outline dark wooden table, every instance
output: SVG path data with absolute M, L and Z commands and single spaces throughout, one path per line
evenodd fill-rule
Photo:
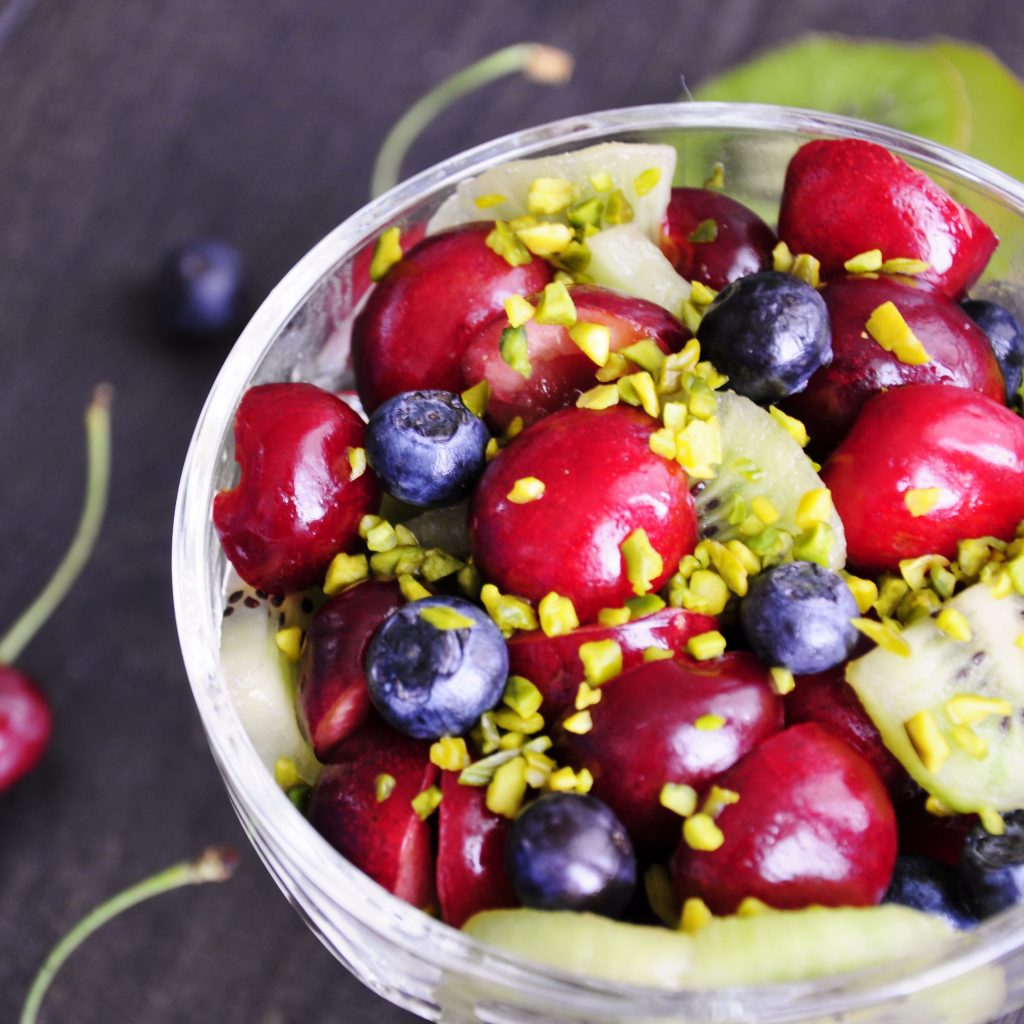
M 57 721 L 53 745 L 36 773 L 0 799 L 0 1021 L 14 1021 L 29 980 L 50 945 L 83 913 L 113 891 L 213 842 L 231 842 L 243 853 L 242 867 L 229 885 L 183 891 L 140 908 L 109 926 L 73 958 L 50 993 L 45 1021 L 250 1024 L 393 1021 L 411 1018 L 364 990 L 325 952 L 278 893 L 236 823 L 204 742 L 179 656 L 170 598 L 170 525 L 177 481 L 192 427 L 224 351 L 179 351 L 162 344 L 148 317 L 144 287 L 165 248 L 196 233 L 223 236 L 245 251 L 260 296 L 322 235 L 366 200 L 371 162 L 386 129 L 430 84 L 500 45 L 531 38 L 568 48 L 579 62 L 572 84 L 558 90 L 514 80 L 490 87 L 443 116 L 411 153 L 410 171 L 497 134 L 573 113 L 676 98 L 682 87 L 772 44 L 811 28 L 919 39 L 937 31 L 989 44 L 1017 73 L 1024 73 L 1024 8 L 999 0 L 884 3 L 873 0 L 720 0 L 716 3 L 530 0 L 501 4 L 479 0 L 268 0 L 247 4 L 219 0 L 125 3 L 108 0 L 1 0 L 0 5 L 0 380 L 0 479 L 3 483 L 0 592 L 0 623 L 11 620 L 52 568 L 75 522 L 83 475 L 79 416 L 95 381 L 116 385 L 114 478 L 110 516 L 88 574 L 22 661 L 50 694 Z

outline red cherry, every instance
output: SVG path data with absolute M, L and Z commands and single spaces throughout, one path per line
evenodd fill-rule
M 866 399 L 882 390 L 913 383 L 946 383 L 977 391 L 1001 402 L 1004 396 L 1003 377 L 988 339 L 961 307 L 944 296 L 907 279 L 843 277 L 832 280 L 822 293 L 831 322 L 833 360 L 814 374 L 805 390 L 787 400 L 784 407 L 806 423 L 817 453 L 826 454 L 845 436 Z M 874 309 L 889 301 L 894 303 L 931 358 L 926 363 L 914 365 L 903 362 L 868 335 L 865 327 Z
M 653 648 L 683 653 L 690 638 L 717 628 L 717 621 L 714 617 L 674 608 L 665 609 L 618 626 L 586 625 L 561 636 L 548 637 L 541 631 L 519 632 L 508 640 L 510 674 L 523 676 L 533 682 L 543 693 L 543 713 L 548 718 L 560 712 L 573 701 L 584 678 L 584 670 L 579 651 L 582 644 L 612 639 L 620 646 L 624 670 L 644 663 L 644 651 Z
M 441 389 L 457 392 L 462 389 L 461 358 L 471 337 L 484 322 L 503 308 L 503 301 L 511 294 L 528 295 L 542 290 L 553 274 L 549 265 L 539 258 L 516 268 L 485 245 L 493 223 L 470 224 L 428 237 L 407 252 L 370 294 L 365 306 L 353 323 L 352 350 L 358 393 L 368 413 L 387 399 L 406 390 Z
M 362 447 L 365 427 L 361 417 L 335 395 L 305 383 L 281 383 L 251 387 L 243 397 L 235 417 L 235 455 L 241 467 L 240 480 L 234 489 L 220 493 L 214 498 L 213 519 L 226 555 L 242 579 L 254 587 L 276 594 L 302 590 L 320 581 L 335 554 L 349 549 L 357 542 L 360 517 L 376 509 L 379 495 L 376 478 L 368 468 L 353 481 L 348 451 Z
M 486 787 L 459 785 L 457 772 L 443 772 L 441 781 L 442 801 L 440 805 L 437 872 L 437 895 L 444 921 L 457 928 L 477 912 L 517 906 L 518 902 L 509 880 L 505 866 L 505 844 L 511 820 L 489 811 L 486 806 Z
M 625 671 L 600 687 L 601 701 L 590 708 L 592 728 L 583 734 L 563 732 L 560 745 L 575 768 L 587 767 L 594 778 L 593 793 L 608 804 L 626 827 L 635 846 L 646 851 L 669 846 L 679 834 L 680 817 L 660 804 L 659 796 L 665 782 L 683 783 L 700 790 L 782 726 L 782 701 L 773 691 L 768 672 L 751 654 L 737 652 L 703 663 L 688 659 L 653 661 Z M 718 727 L 705 729 L 694 724 L 709 714 L 725 720 Z
M 815 724 L 796 725 L 767 739 L 715 782 L 739 795 L 738 802 L 726 806 L 715 820 L 725 839 L 717 850 L 697 850 L 682 841 L 671 864 L 676 898 L 701 897 L 715 914 L 732 914 L 745 897 L 754 897 L 777 909 L 796 909 L 816 904 L 824 906 L 866 906 L 878 903 L 889 885 L 897 851 L 896 817 L 886 790 L 871 766 L 839 739 Z
M 681 557 L 694 549 L 697 533 L 696 517 L 686 475 L 679 465 L 651 452 L 649 438 L 658 423 L 638 409 L 618 406 L 603 410 L 566 409 L 545 418 L 525 430 L 489 464 L 472 498 L 469 519 L 470 539 L 474 557 L 483 576 L 502 591 L 538 601 L 552 591 L 572 601 L 581 624 L 594 619 L 602 608 L 619 606 L 635 593 L 620 546 L 635 530 L 644 529 L 650 546 L 660 555 L 663 568 L 649 582 L 649 589 L 657 590 L 675 570 Z M 542 498 L 524 503 L 511 502 L 508 497 L 518 479 L 534 476 L 546 486 Z
M 0 792 L 6 790 L 36 766 L 48 744 L 52 729 L 52 717 L 46 698 L 33 681 L 17 670 L 8 666 L 0 666 Z
M 864 252 L 880 248 L 884 259 L 911 258 L 926 261 L 930 268 L 920 276 L 951 298 L 960 297 L 980 276 L 998 242 L 991 229 L 973 213 L 953 200 L 942 188 L 881 146 L 860 139 L 812 141 L 800 148 L 788 165 L 779 215 L 779 234 L 794 253 L 810 253 L 820 260 L 823 277 L 844 274 L 844 262 Z
M 701 282 L 719 291 L 735 279 L 772 268 L 772 251 L 777 241 L 774 232 L 754 211 L 721 193 L 707 189 L 676 187 L 672 191 L 663 229 L 662 249 L 679 273 L 688 280 Z M 707 220 L 714 222 L 714 236 L 703 241 L 690 239 Z
M 308 811 L 310 821 L 325 839 L 357 867 L 393 894 L 422 909 L 433 904 L 434 878 L 429 825 L 418 816 L 410 803 L 417 795 L 435 783 L 438 769 L 429 761 L 429 744 L 397 733 L 380 722 L 372 720 L 340 746 L 335 763 L 325 767 L 312 790 Z M 378 778 L 386 774 L 394 780 L 394 788 L 386 799 L 378 800 Z
M 567 327 L 540 324 L 531 319 L 524 326 L 531 372 L 527 379 L 502 359 L 499 347 L 502 332 L 510 325 L 504 310 L 486 322 L 469 343 L 462 361 L 463 381 L 467 387 L 486 378 L 491 390 L 487 417 L 503 430 L 518 415 L 529 425 L 549 413 L 573 404 L 578 395 L 596 384 L 595 373 L 597 366 L 572 340 Z M 600 324 L 610 328 L 612 352 L 647 338 L 653 339 L 662 352 L 678 351 L 690 335 L 675 317 L 656 304 L 595 286 L 575 286 L 570 291 L 579 322 Z
M 823 468 L 822 476 L 845 527 L 849 563 L 867 572 L 898 571 L 899 560 L 930 553 L 954 557 L 959 539 L 991 535 L 1009 540 L 1024 515 L 1024 420 L 1000 403 L 977 393 L 942 385 L 919 384 L 886 391 L 867 401 L 848 435 Z M 911 510 L 915 497 L 935 504 L 915 515 Z
M 845 682 L 845 664 L 822 673 L 797 677 L 795 689 L 785 697 L 785 717 L 787 725 L 814 722 L 840 738 L 873 766 L 894 800 L 906 799 L 918 791 L 905 769 L 884 744 L 878 730 L 864 708 L 852 687 Z
M 363 666 L 366 649 L 376 628 L 404 602 L 397 581 L 378 579 L 364 581 L 332 598 L 316 612 L 307 632 L 298 671 L 297 710 L 299 722 L 319 761 L 330 761 L 334 749 L 370 716 L 372 705 L 366 684 Z

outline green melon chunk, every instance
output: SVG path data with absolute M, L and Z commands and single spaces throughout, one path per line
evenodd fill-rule
M 878 648 L 847 665 L 847 677 L 888 747 L 918 783 L 951 810 L 966 813 L 988 810 L 1002 811 L 1024 807 L 1024 650 L 1014 642 L 1024 631 L 1024 597 L 1014 594 L 997 600 L 986 585 L 976 583 L 944 604 L 964 614 L 974 635 L 969 642 L 953 640 L 938 629 L 931 618 L 916 622 L 900 634 L 913 651 L 909 658 Z M 1014 712 L 1006 718 L 993 714 L 969 726 L 988 746 L 983 757 L 973 756 L 957 742 L 946 702 L 963 693 L 1007 700 Z M 924 710 L 930 713 L 950 751 L 936 772 L 926 769 L 905 728 L 905 723 Z
M 527 197 L 531 183 L 538 178 L 564 178 L 578 185 L 580 202 L 595 196 L 605 200 L 614 189 L 620 189 L 633 211 L 632 222 L 655 243 L 660 238 L 662 221 L 668 205 L 677 152 L 671 145 L 613 143 L 600 144 L 556 155 L 508 162 L 491 168 L 457 186 L 455 193 L 442 204 L 427 225 L 430 234 L 468 222 L 484 220 L 508 220 L 528 214 Z M 637 193 L 636 181 L 652 168 L 657 170 L 657 182 L 641 195 Z M 613 189 L 597 192 L 590 179 L 591 175 L 609 174 Z M 567 222 L 565 212 L 540 219 Z M 476 202 L 482 197 L 488 197 L 483 207 Z M 500 196 L 502 201 L 490 202 Z
M 604 229 L 586 240 L 591 253 L 587 271 L 595 284 L 614 289 L 628 295 L 654 302 L 678 317 L 684 301 L 690 298 L 690 284 L 676 272 L 671 263 L 658 247 L 634 223 Z
M 771 911 L 752 917 L 717 918 L 693 936 L 656 927 L 621 923 L 593 915 L 523 909 L 485 912 L 472 917 L 463 928 L 474 938 L 518 956 L 566 971 L 617 981 L 666 988 L 711 988 L 804 980 L 884 964 L 908 954 L 923 954 L 942 947 L 953 934 L 941 920 L 905 907 L 885 906 L 866 908 L 811 908 L 795 911 Z
M 764 409 L 745 397 L 729 391 L 717 391 L 723 459 L 715 478 L 696 489 L 695 500 L 701 536 L 724 542 L 734 538 L 744 539 L 738 524 L 729 522 L 738 502 L 749 510 L 750 502 L 757 496 L 768 497 L 781 517 L 774 527 L 796 534 L 801 533 L 795 522 L 796 510 L 802 495 L 825 486 L 806 454 L 785 429 Z M 833 511 L 830 521 L 834 538 L 829 565 L 837 570 L 845 564 L 846 546 L 844 530 L 838 515 Z
M 270 609 L 266 602 L 255 598 L 253 591 L 236 580 L 238 590 L 260 603 L 255 607 L 247 607 L 244 598 L 230 605 L 233 614 L 223 619 L 221 630 L 220 661 L 228 689 L 243 726 L 262 761 L 271 772 L 278 758 L 292 758 L 302 778 L 309 782 L 315 780 L 321 768 L 297 723 L 295 709 L 295 665 L 288 661 L 277 648 L 275 638 L 280 610 Z M 289 615 L 288 621 L 292 622 L 297 616 Z

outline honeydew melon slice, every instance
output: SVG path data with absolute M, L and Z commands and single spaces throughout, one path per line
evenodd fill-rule
M 654 302 L 678 317 L 682 308 L 682 303 L 690 297 L 691 289 L 689 282 L 679 275 L 658 246 L 633 223 L 606 228 L 586 240 L 591 256 L 586 272 L 595 284 L 614 289 L 628 295 Z
M 295 684 L 296 668 L 279 650 L 275 641 L 280 612 L 239 582 L 237 589 L 243 592 L 243 598 L 229 605 L 233 612 L 222 620 L 220 660 L 228 690 L 244 727 L 260 758 L 271 772 L 278 758 L 292 758 L 302 779 L 311 783 L 316 779 L 321 767 L 298 726 L 295 710 Z
M 910 954 L 924 954 L 949 942 L 954 934 L 940 919 L 899 905 L 864 908 L 812 908 L 794 911 L 770 911 L 751 917 L 716 918 L 693 936 L 656 927 L 628 924 L 593 915 L 521 909 L 483 912 L 468 920 L 463 929 L 474 938 L 513 954 L 566 971 L 622 982 L 664 988 L 711 988 L 805 980 L 880 965 Z
M 944 604 L 962 614 L 970 625 L 972 639 L 965 641 L 951 639 L 929 618 L 913 623 L 899 634 L 911 651 L 909 658 L 879 647 L 847 665 L 847 677 L 890 750 L 923 788 L 949 809 L 963 813 L 1024 808 L 1024 649 L 1015 642 L 1024 632 L 1024 597 L 1014 593 L 998 599 L 987 585 L 978 582 Z M 957 726 L 950 716 L 951 699 L 966 695 L 1009 702 L 1011 714 L 991 713 L 960 728 L 967 728 L 988 749 L 972 753 L 957 740 Z M 907 732 L 906 723 L 923 713 L 939 733 L 948 755 L 927 767 Z
M 634 212 L 631 223 L 655 243 L 660 238 L 662 221 L 668 205 L 676 160 L 676 150 L 670 145 L 610 142 L 555 155 L 507 162 L 488 169 L 471 179 L 461 182 L 452 196 L 445 200 L 428 223 L 428 235 L 468 222 L 484 220 L 508 220 L 529 214 L 527 199 L 531 184 L 538 178 L 559 178 L 569 180 L 579 188 L 579 202 L 595 196 L 604 200 L 615 189 L 620 189 Z M 606 174 L 611 188 L 598 190 L 590 178 Z M 565 213 L 540 218 L 566 222 Z M 647 184 L 656 177 L 656 181 L 648 188 L 637 189 L 638 179 Z

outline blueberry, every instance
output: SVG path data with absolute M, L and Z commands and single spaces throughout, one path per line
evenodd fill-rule
M 740 605 L 740 621 L 748 642 L 761 660 L 768 665 L 785 667 L 798 675 L 823 671 L 841 663 L 850 655 L 859 635 L 849 621 L 860 613 L 848 585 L 838 574 L 811 562 L 796 561 L 777 566 L 752 578 L 748 593 Z
M 624 826 L 607 806 L 595 797 L 564 793 L 554 793 L 543 796 L 525 808 L 514 821 L 507 840 L 506 861 L 513 888 L 524 906 L 537 909 L 588 911 L 615 917 L 627 906 L 635 887 L 637 870 L 633 848 Z
M 958 890 L 955 870 L 945 864 L 927 857 L 906 855 L 898 857 L 890 885 L 883 899 L 883 903 L 901 905 L 940 917 L 953 928 L 962 930 L 972 927 L 978 920 L 962 906 Z
M 444 735 L 460 735 L 473 726 L 481 714 L 499 702 L 508 677 L 508 652 L 503 636 L 490 618 L 471 602 L 455 597 L 430 597 L 408 603 L 391 614 L 372 635 L 365 658 L 365 677 L 370 696 L 380 715 L 397 730 L 412 737 L 436 739 Z
M 987 336 L 995 354 L 1004 378 L 1007 404 L 1012 404 L 1024 378 L 1024 329 L 1010 311 L 995 302 L 983 300 L 966 300 L 960 305 Z
M 792 275 L 771 270 L 739 278 L 720 292 L 706 310 L 697 332 L 703 356 L 728 377 L 731 389 L 759 403 L 767 404 L 804 389 L 813 373 L 832 360 L 831 331 L 827 309 L 823 300 L 814 288 Z
M 202 340 L 223 336 L 241 328 L 247 310 L 244 260 L 235 248 L 221 241 L 195 238 L 166 254 L 156 281 L 156 312 L 160 325 L 173 336 L 193 340 Z
M 1024 811 L 1014 811 L 1004 815 L 1005 834 L 1001 836 L 991 835 L 980 825 L 975 825 L 967 837 L 958 867 L 960 891 L 964 904 L 980 919 L 985 919 L 1024 901 Z
M 456 394 L 440 390 L 402 392 L 382 404 L 371 416 L 366 433 L 365 444 L 368 460 L 387 491 L 398 499 L 419 507 L 434 507 L 456 503 L 469 493 L 485 468 L 485 451 L 490 435 L 482 420 L 469 411 Z

